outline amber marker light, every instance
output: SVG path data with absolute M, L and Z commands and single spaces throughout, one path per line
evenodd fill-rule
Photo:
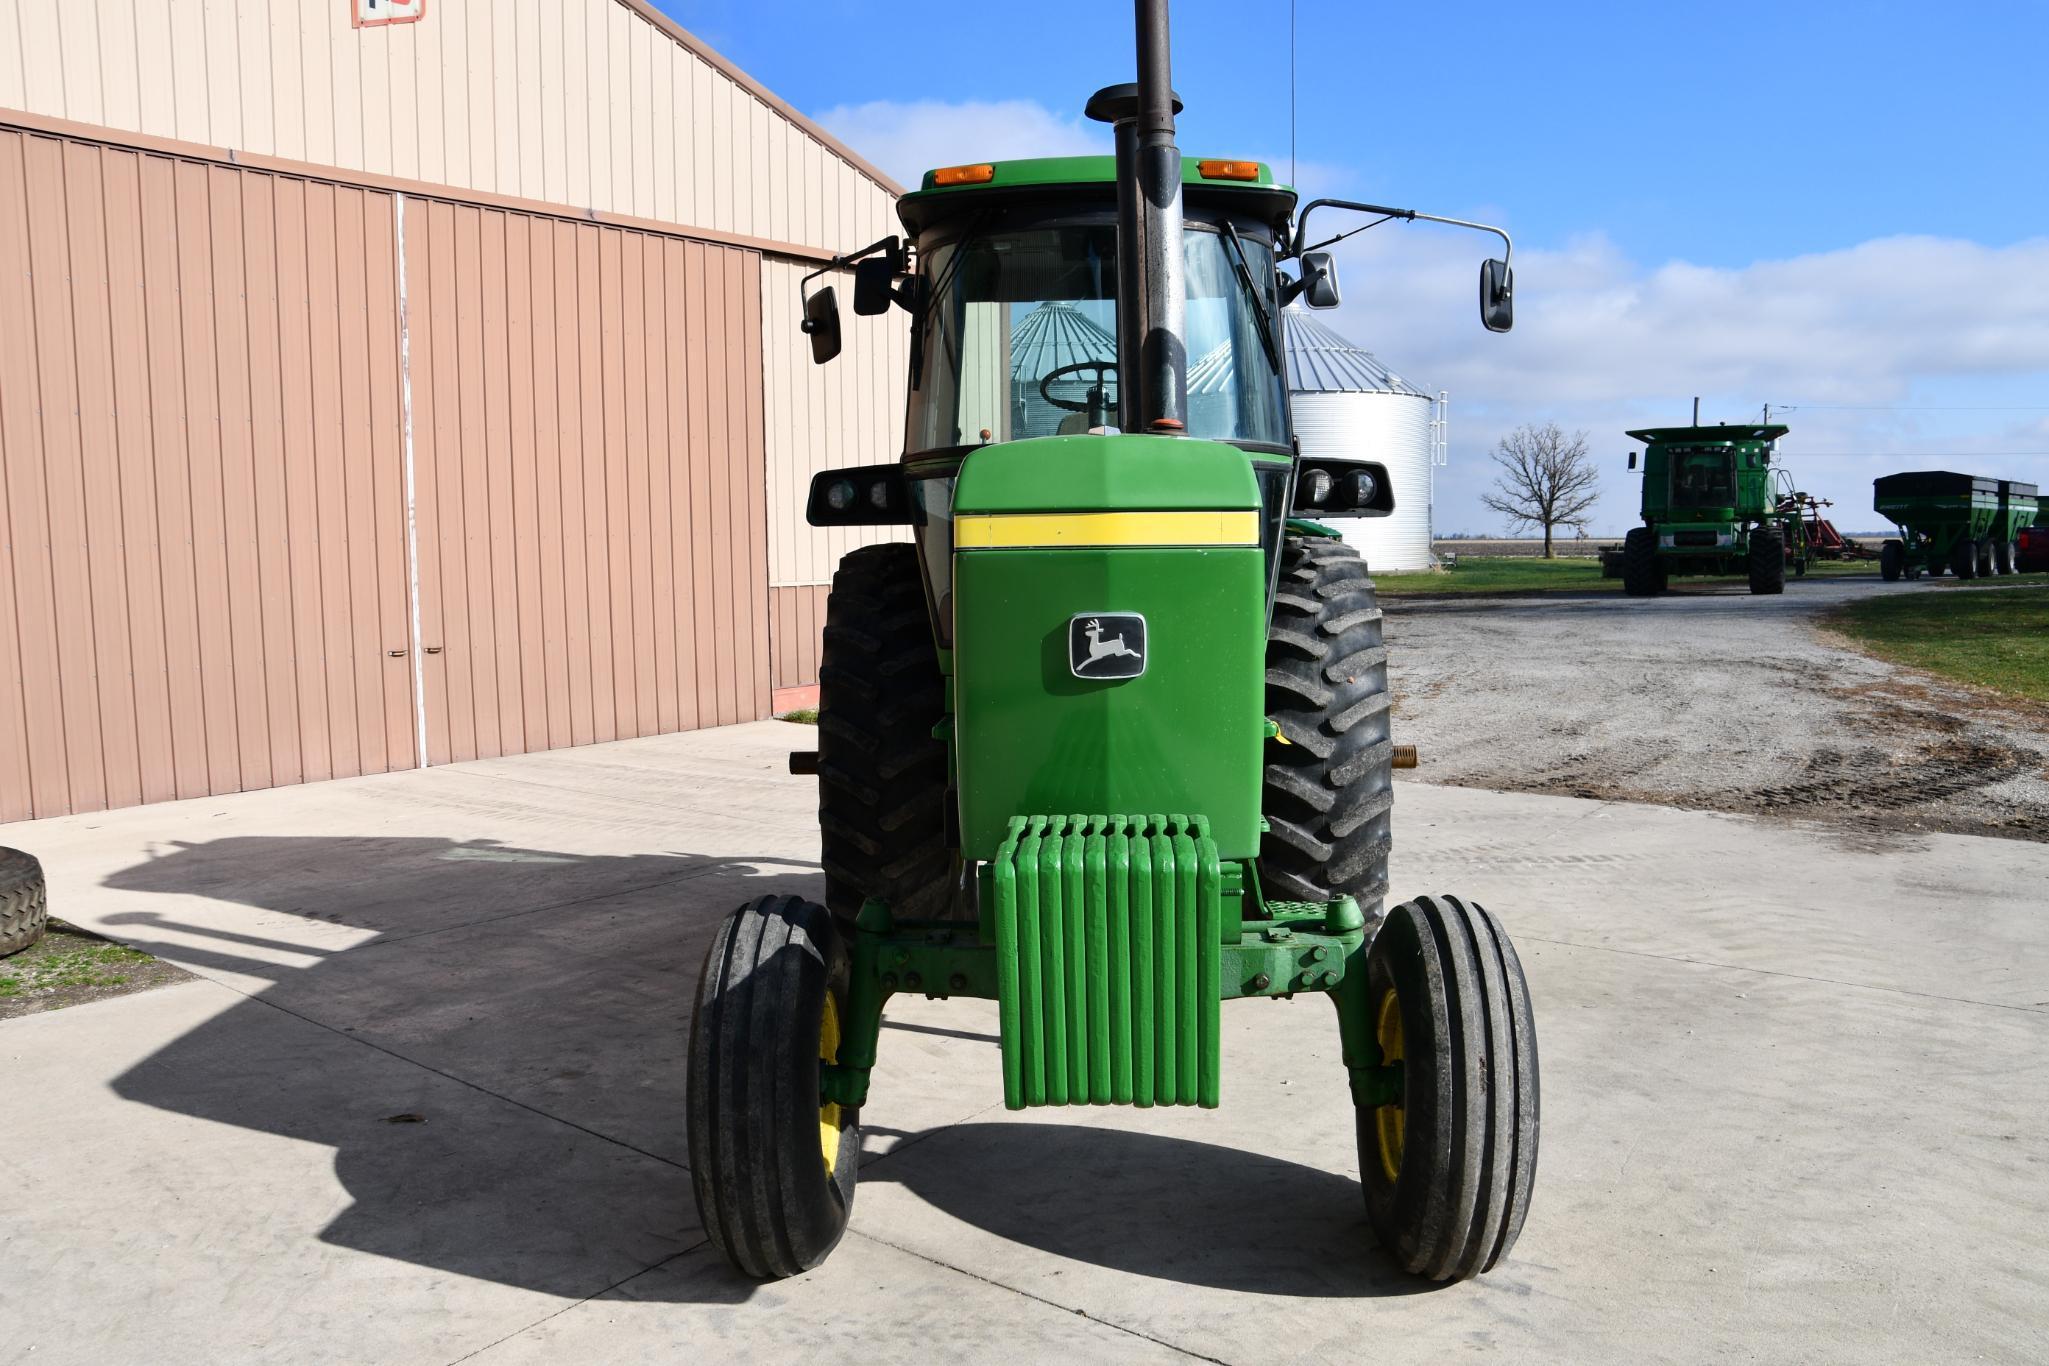
M 1255 181 L 1259 179 L 1260 168 L 1258 162 L 1242 160 L 1224 160 L 1206 159 L 1198 163 L 1199 174 L 1206 179 Z
M 993 164 L 985 163 L 950 167 L 936 170 L 932 175 L 935 187 L 988 183 L 994 179 L 995 169 Z

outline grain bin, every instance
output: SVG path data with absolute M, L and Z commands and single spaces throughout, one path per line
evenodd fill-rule
M 1296 305 L 1285 312 L 1290 387 L 1295 428 L 1304 456 L 1341 456 L 1378 461 L 1386 466 L 1395 490 L 1396 509 L 1390 517 L 1342 521 L 1343 539 L 1359 548 L 1374 571 L 1422 570 L 1431 566 L 1433 465 L 1442 459 L 1445 424 L 1445 398 L 1432 396 L 1389 370 L 1370 353 L 1352 343 Z

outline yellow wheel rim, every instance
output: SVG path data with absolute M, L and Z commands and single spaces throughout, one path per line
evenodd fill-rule
M 819 1136 L 827 1176 L 835 1175 L 841 1136 L 841 1106 L 834 1101 L 819 1105 Z M 835 1000 L 829 991 L 824 1000 L 820 1029 L 819 1056 L 821 1063 L 835 1063 L 840 1040 L 840 1028 Z
M 1391 1103 L 1374 1108 L 1379 1159 L 1386 1178 L 1391 1184 L 1397 1180 L 1401 1169 L 1405 1131 L 1405 1110 L 1401 1103 Z M 1397 993 L 1390 987 L 1382 995 L 1376 1015 L 1376 1030 L 1383 1065 L 1403 1060 L 1404 1035 Z

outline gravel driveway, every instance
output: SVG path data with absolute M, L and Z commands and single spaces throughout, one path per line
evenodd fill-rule
M 1653 601 L 1598 595 L 1420 602 L 1391 599 L 1385 603 L 1397 739 L 1421 747 L 1418 781 L 1751 813 L 1775 812 L 1871 831 L 1935 830 L 2049 842 L 2049 709 L 2000 700 L 1859 654 L 1817 625 L 1827 608 L 1874 593 L 1960 591 L 1927 583 L 1883 585 L 1875 576 L 1791 583 L 1784 597 L 1753 598 L 1741 587 L 1688 588 Z

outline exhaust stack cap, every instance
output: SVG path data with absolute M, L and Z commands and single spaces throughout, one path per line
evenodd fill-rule
M 1113 125 L 1121 120 L 1137 118 L 1139 113 L 1139 87 L 1135 81 L 1105 87 L 1091 96 L 1085 107 L 1085 116 L 1091 120 Z M 1184 109 L 1183 102 L 1177 92 L 1172 94 L 1173 112 L 1178 116 Z

